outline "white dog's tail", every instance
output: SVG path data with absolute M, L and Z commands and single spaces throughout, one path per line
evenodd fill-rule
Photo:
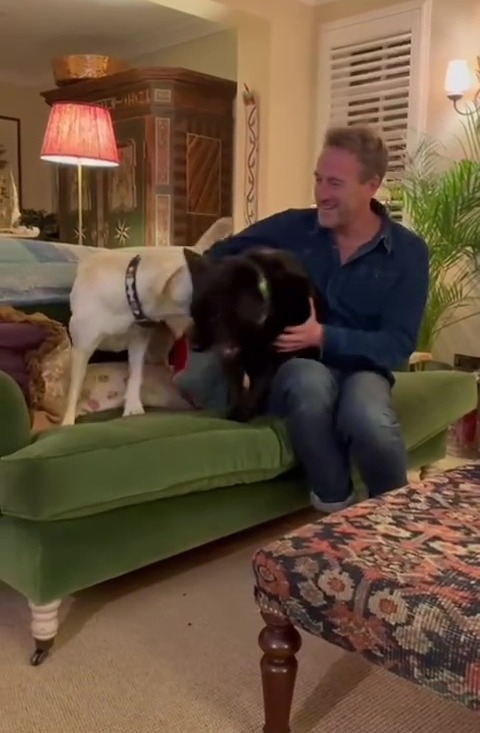
M 230 217 L 223 217 L 214 222 L 204 234 L 200 238 L 192 248 L 196 251 L 202 254 L 208 250 L 213 244 L 223 239 L 232 235 L 233 231 L 233 219 Z

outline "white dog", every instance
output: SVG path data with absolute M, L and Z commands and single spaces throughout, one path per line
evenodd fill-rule
M 129 373 L 124 402 L 124 416 L 144 413 L 141 396 L 144 362 L 148 359 L 147 352 L 150 346 L 150 359 L 158 363 L 166 363 L 174 341 L 184 335 L 190 323 L 189 315 L 192 292 L 192 282 L 183 247 L 143 247 L 112 250 L 99 250 L 79 264 L 70 297 L 71 312 L 70 329 L 72 348 L 70 380 L 66 408 L 62 424 L 71 425 L 75 423 L 76 410 L 88 363 L 95 350 L 100 347 L 109 351 L 128 350 Z M 215 242 L 232 234 L 232 219 L 224 218 L 214 223 L 192 249 L 201 255 Z M 141 319 L 148 320 L 148 325 L 142 325 Z

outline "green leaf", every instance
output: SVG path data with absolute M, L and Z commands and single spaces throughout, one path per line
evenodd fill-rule
M 442 329 L 454 323 L 477 314 L 479 301 L 472 295 L 480 263 L 480 139 L 476 117 L 462 122 L 462 134 L 458 138 L 459 156 L 450 161 L 442 144 L 426 136 L 421 139 L 413 155 L 407 156 L 405 170 L 402 178 L 391 185 L 392 199 L 401 202 L 407 225 L 425 240 L 429 248 L 430 258 L 430 281 L 428 299 L 417 343 L 417 350 L 430 350 Z

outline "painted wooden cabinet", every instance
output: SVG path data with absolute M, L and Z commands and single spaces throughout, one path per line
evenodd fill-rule
M 233 151 L 235 82 L 182 69 L 168 68 L 131 70 L 100 79 L 76 83 L 41 93 L 48 105 L 58 101 L 89 102 L 107 106 L 111 112 L 121 160 L 120 167 L 112 169 L 83 168 L 83 220 L 85 243 L 104 247 L 190 245 L 219 217 L 233 215 Z M 58 206 L 61 241 L 77 242 L 77 175 L 75 166 L 58 166 Z

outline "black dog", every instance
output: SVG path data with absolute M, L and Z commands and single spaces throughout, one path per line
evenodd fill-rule
M 311 283 L 298 259 L 291 253 L 271 249 L 259 248 L 237 256 L 231 256 L 219 261 L 213 261 L 186 249 L 185 256 L 192 277 L 193 293 L 190 310 L 193 324 L 190 336 L 190 346 L 195 351 L 219 350 L 229 384 L 231 408 L 227 418 L 245 422 L 264 411 L 269 387 L 276 372 L 282 363 L 293 357 L 319 358 L 319 348 L 310 348 L 296 352 L 280 353 L 274 347 L 274 340 L 288 327 L 302 324 L 310 317 L 310 298 L 313 298 L 319 318 L 324 315 L 324 308 L 315 293 Z M 250 384 L 245 387 L 245 374 Z

